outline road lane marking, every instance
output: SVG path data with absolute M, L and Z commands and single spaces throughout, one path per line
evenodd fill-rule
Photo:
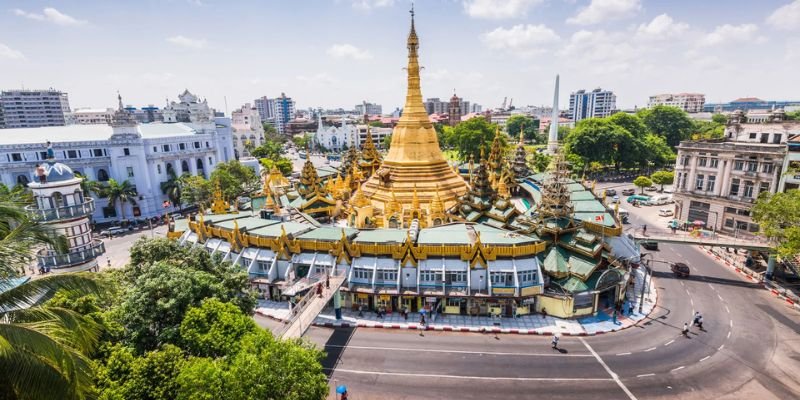
M 730 325 L 731 329 L 733 326 L 733 322 L 734 321 L 730 320 Z
M 491 380 L 495 381 L 499 380 L 514 381 L 611 381 L 614 379 L 606 378 L 555 378 L 533 377 L 501 377 L 479 376 L 446 375 L 440 374 L 426 374 L 414 373 L 394 372 L 372 371 L 361 370 L 341 369 L 338 368 L 333 371 L 336 373 L 345 373 L 369 375 L 399 376 L 404 377 L 443 378 L 471 380 Z
M 652 376 L 656 375 L 653 373 L 649 373 L 647 374 L 642 374 L 636 376 L 639 378 Z
M 685 286 L 685 285 L 683 281 L 680 281 L 680 283 L 684 288 Z
M 724 301 L 724 300 L 720 294 L 717 294 L 717 295 L 720 300 L 720 301 Z
M 675 368 L 669 371 L 671 372 L 675 372 L 684 368 L 685 368 L 685 366 L 682 366 Z
M 657 347 L 652 347 L 643 351 L 645 352 L 649 352 L 657 349 L 655 348 Z
M 710 283 L 708 283 L 708 285 L 711 289 L 716 291 L 715 287 Z
M 579 339 L 590 352 L 603 367 L 606 371 L 626 394 L 630 400 L 638 400 L 628 389 L 622 382 L 619 378 L 618 375 L 613 372 L 602 359 L 584 339 L 579 337 Z
M 718 348 L 718 352 L 719 351 L 723 350 L 724 346 L 724 344 L 722 345 Z
M 730 311 L 727 305 L 725 307 L 727 313 L 730 313 Z
M 727 339 L 729 339 L 731 335 L 731 331 L 729 331 L 727 335 Z
M 675 342 L 675 339 L 672 340 L 664 344 L 664 346 L 668 346 L 674 342 Z
M 690 302 L 692 306 L 693 307 L 694 307 L 694 303 L 692 298 L 690 298 Z
M 352 349 L 371 350 L 398 351 L 415 352 L 442 353 L 467 354 L 492 355 L 506 356 L 510 356 L 561 357 L 592 357 L 592 354 L 572 354 L 550 353 L 530 353 L 508 352 L 487 352 L 458 350 L 436 349 L 414 348 L 384 347 L 341 345 L 331 345 L 324 345 L 327 347 Z
M 626 353 L 621 353 L 615 355 L 620 356 L 621 356 L 633 354 L 630 352 L 624 352 Z
M 707 356 L 703 358 L 698 361 L 702 362 L 710 358 L 710 356 Z

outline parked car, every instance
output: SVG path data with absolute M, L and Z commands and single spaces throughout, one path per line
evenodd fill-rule
M 114 226 L 100 232 L 100 235 L 103 236 L 107 237 L 111 237 L 115 235 L 120 235 L 126 232 L 128 230 L 119 226 Z
M 636 193 L 635 189 L 631 188 L 627 189 L 623 189 L 621 193 L 623 194 L 621 195 L 629 196 L 633 195 Z
M 633 195 L 628 197 L 626 200 L 628 203 L 632 203 L 635 201 L 639 201 L 637 202 L 642 203 L 650 200 L 650 197 L 645 195 Z
M 645 205 L 663 205 L 671 203 L 673 201 L 671 196 L 669 195 L 656 195 L 658 196 L 653 196 L 651 199 L 646 202 L 645 201 Z
M 690 269 L 688 265 L 684 263 L 674 263 L 669 266 L 671 270 L 676 276 L 681 277 L 689 277 L 690 275 Z
M 657 189 L 657 187 L 655 186 L 651 186 L 644 189 L 647 191 L 656 191 Z
M 659 212 L 659 216 L 664 217 L 669 217 L 674 215 L 673 210 L 671 209 L 660 209 Z
M 629 216 L 629 212 L 626 210 L 622 208 L 619 208 L 618 213 L 619 211 L 619 216 L 623 224 L 628 223 Z
M 611 200 L 611 204 L 614 204 L 619 203 L 620 199 L 618 195 L 617 197 L 615 194 Z
M 640 243 L 642 247 L 648 250 L 658 250 L 658 242 L 652 241 L 643 241 Z
M 605 195 L 608 196 L 615 196 L 617 193 L 615 189 L 606 189 L 605 191 Z

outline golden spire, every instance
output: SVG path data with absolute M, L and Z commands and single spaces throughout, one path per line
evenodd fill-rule
M 434 197 L 431 203 L 430 207 L 431 215 L 441 214 L 444 213 L 444 207 L 443 203 L 439 194 L 439 190 L 438 185 L 437 185 Z

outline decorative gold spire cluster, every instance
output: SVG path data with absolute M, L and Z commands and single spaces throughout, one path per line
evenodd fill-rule
M 301 173 L 300 182 L 298 186 L 298 192 L 303 198 L 308 199 L 316 195 L 323 197 L 327 194 L 325 186 L 322 183 L 313 164 L 309 158 L 304 165 Z
M 517 180 L 521 180 L 530 175 L 530 170 L 527 163 L 527 154 L 524 145 L 524 130 L 521 126 L 519 137 L 519 140 L 515 152 L 515 156 L 513 168 L 513 172 L 514 176 Z
M 375 169 L 381 165 L 382 159 L 380 154 L 377 150 L 372 139 L 371 128 L 368 123 L 366 129 L 367 129 L 365 142 L 363 143 L 361 151 L 364 162 L 364 166 L 369 168 L 369 170 Z

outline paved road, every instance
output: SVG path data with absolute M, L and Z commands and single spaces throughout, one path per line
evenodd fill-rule
M 583 399 L 587 398 L 632 399 L 678 398 L 683 399 L 785 399 L 800 398 L 800 314 L 696 248 L 682 245 L 664 245 L 652 254 L 655 260 L 684 261 L 692 267 L 692 278 L 679 280 L 669 272 L 667 263 L 655 262 L 653 267 L 660 303 L 649 321 L 637 327 L 613 334 L 582 338 L 565 337 L 561 339 L 562 352 L 551 350 L 547 337 L 403 331 L 372 329 L 311 329 L 307 335 L 312 342 L 325 347 L 328 355 L 323 364 L 331 373 L 331 386 L 344 383 L 349 386 L 353 399 L 375 398 L 390 399 L 443 398 L 476 399 L 538 397 L 552 399 Z M 705 332 L 694 328 L 688 338 L 681 337 L 680 330 L 685 322 L 690 322 L 694 309 L 703 312 Z M 631 209 L 632 224 L 656 223 L 648 209 Z

